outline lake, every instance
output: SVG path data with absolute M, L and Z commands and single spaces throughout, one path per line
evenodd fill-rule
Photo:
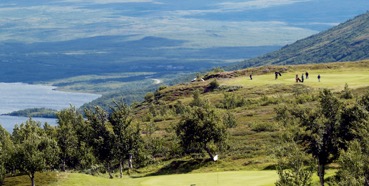
M 57 110 L 61 110 L 68 107 L 72 105 L 78 108 L 84 104 L 96 99 L 102 95 L 86 93 L 65 92 L 56 90 L 54 90 L 58 87 L 43 85 L 33 85 L 21 83 L 0 83 L 0 114 L 4 114 L 20 110 L 31 108 L 48 108 Z M 12 131 L 15 124 L 19 124 L 26 121 L 29 118 L 25 117 L 14 117 L 10 116 L 0 115 L 0 123 L 4 128 L 10 132 Z M 56 119 L 40 118 L 34 118 L 34 120 L 42 122 L 42 123 L 47 122 L 52 125 L 56 124 Z

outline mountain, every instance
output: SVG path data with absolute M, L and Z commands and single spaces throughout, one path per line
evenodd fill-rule
M 365 59 L 369 59 L 369 12 L 367 12 L 343 23 L 328 30 L 297 41 L 293 44 L 287 45 L 278 50 L 250 60 L 246 60 L 234 67 L 238 69 L 251 66 L 274 65 L 302 64 L 347 61 L 355 61 Z

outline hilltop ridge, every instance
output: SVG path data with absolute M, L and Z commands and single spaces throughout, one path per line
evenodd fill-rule
M 263 55 L 259 57 L 243 61 L 230 69 L 239 69 L 252 66 L 273 65 L 282 65 L 299 64 L 316 63 L 337 62 L 362 60 L 369 58 L 369 53 L 367 52 L 369 49 L 369 12 L 358 16 L 334 27 L 328 30 L 297 41 L 293 44 L 287 45 L 276 51 Z

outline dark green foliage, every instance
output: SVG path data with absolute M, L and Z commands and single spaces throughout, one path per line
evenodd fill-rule
M 340 106 L 340 102 L 333 95 L 329 90 L 325 89 L 320 94 L 320 103 L 317 111 L 304 110 L 304 112 L 294 115 L 300 119 L 300 125 L 304 128 L 305 132 L 301 136 L 300 144 L 304 144 L 304 147 L 307 153 L 312 154 L 313 157 L 317 159 L 318 165 L 318 175 L 322 186 L 324 185 L 325 166 L 330 163 L 334 160 L 338 158 L 339 152 L 339 146 L 338 142 L 339 138 L 339 126 Z
M 359 101 L 359 103 L 365 110 L 369 112 L 369 92 L 368 92 L 364 95 L 363 95 Z
M 168 86 L 162 85 L 158 88 L 158 92 L 159 91 L 163 90 L 167 88 L 167 87 Z
M 276 125 L 275 125 L 272 123 L 261 123 L 257 122 L 257 123 L 250 124 L 252 125 L 250 126 L 252 131 L 259 132 L 272 132 L 277 130 Z
M 235 128 L 237 126 L 237 122 L 235 117 L 231 112 L 227 112 L 223 117 L 223 121 L 224 125 L 228 128 Z
M 6 168 L 8 167 L 8 169 L 10 168 L 11 156 L 14 151 L 14 146 L 12 140 L 11 142 L 11 137 L 9 133 L 0 125 L 0 185 L 3 185 L 6 172 Z
M 207 101 L 200 98 L 200 93 L 197 89 L 193 94 L 193 100 L 189 105 L 193 107 L 195 106 L 198 107 L 205 107 L 209 105 L 209 103 Z
M 344 89 L 341 93 L 341 96 L 340 97 L 344 99 L 351 99 L 353 98 L 353 94 L 351 90 L 352 89 L 349 89 L 348 85 L 346 82 Z
M 185 112 L 186 108 L 186 107 L 181 101 L 177 101 L 175 105 L 174 104 L 174 109 L 176 114 L 183 114 Z
M 180 140 L 180 144 L 186 153 L 203 152 L 201 151 L 205 150 L 212 160 L 214 156 L 213 153 L 221 149 L 224 145 L 227 138 L 227 133 L 226 128 L 221 121 L 221 120 L 215 112 L 215 111 L 209 108 L 193 107 L 187 113 L 183 115 L 181 120 L 178 124 L 176 128 L 176 133 Z
M 112 108 L 112 113 L 110 114 L 108 119 L 112 126 L 114 134 L 114 148 L 115 158 L 119 161 L 120 171 L 120 179 L 123 175 L 123 169 L 124 159 L 128 159 L 129 164 L 129 168 L 133 167 L 130 157 L 134 156 L 137 157 L 139 156 L 140 148 L 140 144 L 142 141 L 139 128 L 133 127 L 132 119 L 131 108 L 122 101 L 120 102 L 113 102 L 116 104 Z
M 220 86 L 219 82 L 215 79 L 213 80 L 209 83 L 208 89 L 212 91 L 216 89 Z
M 339 135 L 341 139 L 340 141 L 340 145 L 342 149 L 346 149 L 347 147 L 347 143 L 355 139 L 356 139 L 360 140 L 364 142 L 368 136 L 369 128 L 368 121 L 368 112 L 363 109 L 360 105 L 356 104 L 352 105 L 354 106 L 346 106 L 342 108 L 342 114 L 341 112 Z
M 33 117 L 53 118 L 56 118 L 56 113 L 57 111 L 52 109 L 40 108 L 31 108 L 33 109 L 28 109 L 12 112 L 6 115 L 15 116 Z
M 146 93 L 146 94 L 144 98 L 146 102 L 151 103 L 153 100 L 154 102 L 154 93 L 150 92 Z
M 338 161 L 340 165 L 340 169 L 336 175 L 336 181 L 337 185 L 342 186 L 360 186 L 369 184 L 369 154 L 368 149 L 363 148 L 361 143 L 357 140 L 353 140 L 350 144 L 347 150 L 341 152 L 341 155 Z
M 233 109 L 235 108 L 244 106 L 246 104 L 246 100 L 244 98 L 232 93 L 224 93 L 224 99 L 222 100 L 222 104 L 217 106 L 226 109 Z
M 289 143 L 285 143 L 274 152 L 278 161 L 277 166 L 277 171 L 279 176 L 279 180 L 274 184 L 277 186 L 312 186 L 312 176 L 314 169 L 314 164 L 313 159 L 306 154 L 294 141 Z
M 305 108 L 301 107 L 296 107 L 286 110 L 288 108 L 284 107 L 277 109 L 277 118 L 284 123 L 285 126 L 292 126 L 293 123 L 297 123 L 301 129 L 291 127 L 289 131 L 292 131 L 292 139 L 296 139 L 306 152 L 310 154 L 317 160 L 318 166 L 318 175 L 322 186 L 324 185 L 325 166 L 338 158 L 339 154 L 340 138 L 339 133 L 340 135 L 341 104 L 337 98 L 333 96 L 332 92 L 326 89 L 320 92 L 319 103 L 316 109 Z M 292 117 L 288 119 L 290 113 Z
M 103 109 L 96 106 L 94 110 L 86 110 L 85 113 L 92 130 L 91 131 L 91 140 L 90 142 L 93 147 L 94 154 L 98 161 L 104 164 L 106 169 L 109 174 L 110 178 L 113 178 L 111 169 L 112 167 L 111 163 L 114 158 L 114 133 L 111 125 L 108 121 L 108 115 Z
M 85 147 L 88 142 L 88 137 L 87 133 L 89 129 L 84 120 L 82 114 L 78 113 L 74 106 L 69 108 L 61 111 L 57 113 L 58 122 L 57 133 L 58 144 L 61 150 L 60 156 L 62 165 L 62 170 L 65 170 L 67 167 L 75 169 L 81 168 L 82 169 L 89 167 L 93 161 L 91 148 Z
M 22 124 L 18 127 L 17 125 L 14 129 L 13 136 L 15 147 L 15 152 L 12 158 L 16 160 L 18 163 L 16 168 L 21 171 L 27 173 L 31 179 L 32 185 L 35 185 L 34 180 L 35 172 L 53 168 L 56 163 L 58 159 L 59 149 L 56 141 L 49 138 L 40 126 L 40 123 L 35 122 L 31 118 L 24 124 Z
M 285 131 L 292 132 L 292 136 L 286 133 L 285 136 L 289 136 L 296 140 L 303 147 L 305 151 L 313 156 L 317 160 L 318 166 L 318 173 L 321 185 L 325 184 L 324 183 L 325 166 L 338 158 L 341 149 L 347 149 L 348 142 L 357 139 L 366 143 L 369 129 L 368 124 L 368 113 L 358 104 L 342 106 L 341 102 L 327 89 L 321 91 L 319 97 L 319 104 L 313 109 L 293 106 L 295 108 L 289 109 L 286 105 L 275 109 L 277 114 L 276 119 L 282 123 L 289 130 Z M 297 123 L 300 128 L 296 128 L 295 123 Z

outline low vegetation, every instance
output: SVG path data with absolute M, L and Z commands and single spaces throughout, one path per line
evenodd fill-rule
M 1 160 L 12 160 L 17 151 L 23 144 L 22 140 L 14 141 L 15 134 L 25 134 L 24 130 L 32 136 L 43 136 L 50 141 L 35 154 L 43 153 L 42 149 L 51 150 L 56 153 L 57 159 L 51 159 L 45 156 L 45 160 L 35 162 L 47 162 L 48 167 L 40 166 L 35 171 L 56 170 L 66 170 L 70 173 L 58 173 L 55 184 L 60 185 L 71 182 L 78 177 L 85 179 L 93 179 L 105 185 L 130 182 L 139 185 L 170 185 L 170 179 L 180 179 L 174 175 L 165 178 L 166 184 L 149 176 L 182 173 L 191 173 L 188 178 L 181 177 L 181 180 L 199 180 L 195 182 L 183 182 L 188 185 L 205 183 L 200 179 L 207 171 L 209 175 L 220 175 L 218 185 L 223 185 L 228 171 L 237 177 L 231 176 L 227 185 L 238 185 L 262 183 L 266 185 L 289 185 L 293 182 L 297 185 L 312 185 L 327 182 L 340 185 L 366 182 L 366 160 L 369 156 L 367 152 L 368 119 L 369 75 L 369 61 L 294 66 L 268 66 L 231 72 L 216 72 L 212 78 L 208 80 L 163 87 L 145 95 L 145 101 L 128 106 L 121 101 L 112 103 L 109 110 L 98 107 L 85 109 L 86 121 L 74 107 L 58 112 L 58 125 L 54 127 L 37 124 L 25 124 L 15 127 L 13 134 L 9 134 L 4 130 L 0 148 L 7 148 L 9 153 L 0 155 Z M 19 164 L 8 162 L 1 166 L 5 175 L 5 184 L 9 183 L 20 174 L 28 173 Z M 311 75 L 302 83 L 296 83 L 295 75 L 307 72 Z M 252 170 L 271 178 L 251 177 L 242 174 L 253 174 Z M 349 166 L 353 157 L 364 166 Z M 83 175 L 74 172 L 86 173 L 96 176 L 87 178 Z M 275 80 L 274 71 L 282 72 Z M 350 177 L 346 176 L 349 172 L 355 172 Z M 318 74 L 322 75 L 319 83 L 317 78 Z M 140 178 L 130 179 L 123 175 Z M 25 135 L 22 139 L 33 139 Z M 209 91 L 211 85 L 218 85 Z M 216 185 L 214 178 L 210 184 Z M 248 78 L 251 72 L 254 79 Z M 37 183 L 37 172 L 34 177 Z M 116 181 L 111 181 L 105 178 L 111 178 Z M 223 74 L 221 78 L 216 73 Z

